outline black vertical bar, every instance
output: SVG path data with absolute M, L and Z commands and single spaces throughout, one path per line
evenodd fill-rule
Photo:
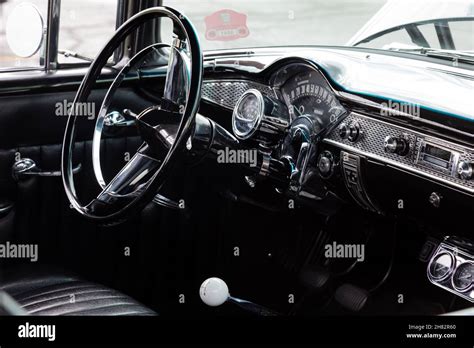
M 48 71 L 57 69 L 58 46 L 59 36 L 60 10 L 60 4 L 61 0 L 48 0 L 48 12 L 46 41 L 45 58 L 45 70 Z
M 435 22 L 435 29 L 439 40 L 440 46 L 443 49 L 455 50 L 455 46 L 453 38 L 451 34 L 450 28 L 448 22 L 445 20 L 441 20 L 443 21 L 439 21 Z
M 405 27 L 405 28 L 413 43 L 414 43 L 418 46 L 423 47 L 430 48 L 430 46 L 426 39 L 418 27 L 414 24 L 410 24 Z

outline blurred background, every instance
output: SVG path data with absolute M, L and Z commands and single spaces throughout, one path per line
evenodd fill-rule
M 384 25 L 388 27 L 417 20 L 424 16 L 428 18 L 438 18 L 443 16 L 474 17 L 474 0 L 300 0 L 296 1 L 278 0 L 163 0 L 163 5 L 175 7 L 189 17 L 196 27 L 204 50 L 231 48 L 285 45 L 347 45 L 353 37 L 370 23 L 372 28 Z M 118 0 L 61 0 L 59 39 L 59 49 L 75 52 L 93 59 L 116 30 Z M 8 47 L 5 35 L 6 20 L 9 14 L 18 4 L 28 2 L 35 5 L 46 23 L 48 0 L 0 0 L 0 69 L 11 68 L 39 67 L 41 50 L 29 58 L 20 58 L 15 56 Z M 474 49 L 474 21 L 449 23 L 454 37 L 464 49 Z M 403 29 L 384 37 L 384 42 L 374 41 L 370 47 L 383 48 L 387 43 L 396 42 L 412 44 L 410 38 Z M 438 48 L 433 25 L 421 25 L 419 28 L 434 48 Z M 171 37 L 171 22 L 167 19 L 162 21 L 161 36 L 168 43 Z M 59 63 L 72 63 L 82 61 L 77 59 L 60 55 L 58 59 Z M 373 17 L 378 13 L 378 18 L 374 22 Z

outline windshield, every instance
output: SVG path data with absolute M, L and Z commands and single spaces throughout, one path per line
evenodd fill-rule
M 199 33 L 204 50 L 257 47 L 306 45 L 353 46 L 395 50 L 411 49 L 423 47 L 461 52 L 472 52 L 474 48 L 474 0 L 301 0 L 295 1 L 279 0 L 164 0 L 164 5 L 175 7 L 190 18 Z M 163 23 L 163 30 L 170 30 L 169 23 Z

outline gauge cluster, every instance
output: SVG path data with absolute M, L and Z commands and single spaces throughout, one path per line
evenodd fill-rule
M 291 62 L 280 66 L 269 72 L 264 84 L 265 88 L 250 88 L 243 92 L 233 106 L 232 125 L 233 134 L 240 140 L 247 142 L 249 146 L 257 146 L 278 161 L 282 161 L 287 168 L 291 168 L 288 187 L 288 192 L 299 197 L 323 197 L 327 193 L 319 189 L 323 186 L 314 180 L 320 180 L 317 167 L 318 148 L 316 142 L 328 133 L 346 117 L 348 113 L 338 100 L 337 93 L 331 86 L 321 71 L 314 66 L 304 62 Z M 210 99 L 204 94 L 204 98 Z
M 233 126 L 233 131 L 237 138 L 242 139 L 247 139 L 254 134 L 260 125 L 263 116 L 264 108 L 264 103 L 262 94 L 258 90 L 252 89 L 244 93 L 238 101 L 234 110 L 232 126 Z
M 309 65 L 298 63 L 294 63 L 282 67 L 272 74 L 268 80 L 268 89 L 264 89 L 266 93 L 262 92 L 262 88 L 252 88 L 245 91 L 236 102 L 233 109 L 232 125 L 233 131 L 237 138 L 244 140 L 253 138 L 264 143 L 278 143 L 274 137 L 278 135 L 283 140 L 283 131 L 299 118 L 306 118 L 312 121 L 314 131 L 326 129 L 333 124 L 337 124 L 340 119 L 346 112 L 339 102 L 334 92 L 320 71 Z M 267 136 L 272 137 L 270 141 Z
M 474 249 L 472 244 L 455 237 L 451 237 L 445 239 L 439 246 L 430 261 L 428 267 L 427 272 L 429 280 L 434 284 L 474 303 Z
M 313 70 L 306 70 L 295 75 L 289 78 L 287 82 L 282 86 L 281 90 L 282 96 L 289 109 L 290 116 L 292 120 L 305 115 L 310 117 L 318 122 L 322 126 L 328 123 L 332 123 L 337 122 L 340 116 L 344 113 L 344 109 L 340 104 L 334 93 L 319 71 Z
M 251 138 L 266 147 L 271 147 L 277 145 L 283 136 L 289 125 L 289 114 L 285 105 L 275 98 L 264 94 L 256 89 L 250 89 L 243 94 L 237 102 L 232 115 L 232 126 L 234 134 L 238 139 L 243 140 Z

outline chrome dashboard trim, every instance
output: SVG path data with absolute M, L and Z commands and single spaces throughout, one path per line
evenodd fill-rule
M 380 109 L 384 108 L 382 103 L 372 102 L 368 97 L 378 96 L 384 100 L 412 104 L 439 114 L 444 114 L 448 118 L 457 118 L 474 122 L 470 92 L 474 84 L 474 71 L 470 66 L 465 67 L 449 65 L 444 62 L 418 55 L 388 52 L 382 50 L 366 49 L 358 49 L 351 47 L 312 46 L 296 46 L 290 47 L 255 48 L 244 50 L 233 50 L 210 51 L 205 54 L 205 61 L 208 65 L 212 61 L 212 72 L 223 71 L 239 73 L 260 73 L 273 65 L 286 59 L 300 59 L 316 65 L 330 80 L 331 87 L 338 87 L 341 97 Z M 415 119 L 420 122 L 467 136 L 472 139 L 474 135 L 469 128 L 462 129 L 426 118 L 407 114 L 398 115 Z M 418 84 L 409 83 L 405 92 L 400 94 L 398 89 L 393 87 L 393 77 L 396 72 L 401 79 L 410 82 L 414 77 L 418 77 Z M 445 95 L 423 94 L 415 93 L 416 86 L 420 87 L 422 91 L 427 89 L 437 91 L 447 91 L 454 98 L 449 98 Z M 375 80 L 365 78 L 370 73 L 388 77 Z M 385 95 L 380 95 L 380 91 L 386 91 Z M 440 86 L 440 80 L 447 82 Z M 443 88 L 434 88 L 435 85 Z
M 449 242 L 449 239 L 446 239 L 440 243 L 432 256 L 426 270 L 426 274 L 429 281 L 433 284 L 472 303 L 474 303 L 474 285 L 472 284 L 464 289 L 459 289 L 454 286 L 454 279 L 457 269 L 463 264 L 468 263 L 473 264 L 473 259 L 474 257 L 470 251 L 459 248 L 458 246 Z M 440 254 L 450 254 L 454 262 L 451 267 L 450 272 L 447 276 L 441 279 L 437 279 L 432 276 L 430 272 L 430 266 Z
M 203 82 L 202 95 L 202 99 L 208 102 L 218 105 L 232 111 L 239 97 L 239 93 L 243 94 L 250 89 L 256 89 L 266 94 L 275 94 L 271 86 L 249 80 L 239 79 L 207 79 Z M 396 110 L 385 107 L 381 104 L 358 95 L 343 91 L 335 90 L 328 80 L 328 84 L 337 98 L 372 108 L 377 109 L 381 115 L 383 110 L 389 116 L 380 116 L 385 118 L 394 117 L 400 117 L 421 122 L 428 125 L 442 129 L 455 132 L 461 135 L 474 139 L 474 134 L 450 127 L 443 124 Z M 225 91 L 233 84 L 237 84 L 234 97 L 229 91 Z M 225 98 L 229 96 L 232 98 Z M 327 81 L 326 77 L 323 75 L 326 80 Z
M 261 125 L 264 115 L 265 110 L 264 100 L 261 92 L 255 89 L 249 89 L 242 94 L 238 100 L 233 110 L 232 119 L 232 129 L 234 134 L 238 139 L 243 140 L 249 139 L 258 129 Z M 240 106 L 243 101 L 249 94 L 253 95 L 258 101 L 258 115 L 254 125 L 247 133 L 244 133 L 239 130 L 237 126 L 237 120 L 239 116 L 242 116 L 240 112 L 239 113 Z
M 454 183 L 453 182 L 422 171 L 406 165 L 404 165 L 392 160 L 389 160 L 380 156 L 372 154 L 368 152 L 362 151 L 355 148 L 338 142 L 330 139 L 324 139 L 323 143 L 324 142 L 338 147 L 344 150 L 368 157 L 404 170 L 426 177 L 434 181 L 442 182 L 444 184 L 455 187 L 461 190 L 474 194 L 474 189 L 469 189 L 462 185 Z
M 406 163 L 402 163 L 402 159 L 408 163 L 407 156 L 397 160 L 398 155 L 388 154 L 382 156 L 374 152 L 383 152 L 382 145 L 380 143 L 380 149 L 362 149 L 360 143 L 347 143 L 343 140 L 337 139 L 337 131 L 333 130 L 322 142 L 332 145 L 344 150 L 370 158 L 392 166 L 427 178 L 433 180 L 469 193 L 474 195 L 474 181 L 466 181 L 463 185 L 461 179 L 455 181 L 440 173 L 435 173 L 424 167 L 417 168 L 414 160 L 412 165 Z M 347 119 L 356 118 L 384 125 L 401 134 L 407 133 L 413 137 L 427 137 L 431 140 L 436 138 L 417 131 L 396 125 L 355 112 L 351 112 Z M 462 150 L 470 154 L 472 160 L 474 155 L 474 149 L 444 140 L 439 139 L 439 145 L 458 151 Z M 370 132 L 366 130 L 364 139 L 370 136 Z
M 203 81 L 202 87 L 201 98 L 209 102 L 220 106 L 230 110 L 233 110 L 237 102 L 245 92 L 251 89 L 255 89 L 267 95 L 273 94 L 273 90 L 270 86 L 249 80 L 239 79 L 215 79 Z
M 384 116 L 386 117 L 402 117 L 413 120 L 418 121 L 442 129 L 455 132 L 464 136 L 474 139 L 474 134 L 450 127 L 440 123 L 406 113 L 385 107 L 381 104 L 365 98 L 361 96 L 342 91 L 337 95 L 342 99 L 369 107 L 376 108 L 382 116 L 382 110 L 391 116 Z

